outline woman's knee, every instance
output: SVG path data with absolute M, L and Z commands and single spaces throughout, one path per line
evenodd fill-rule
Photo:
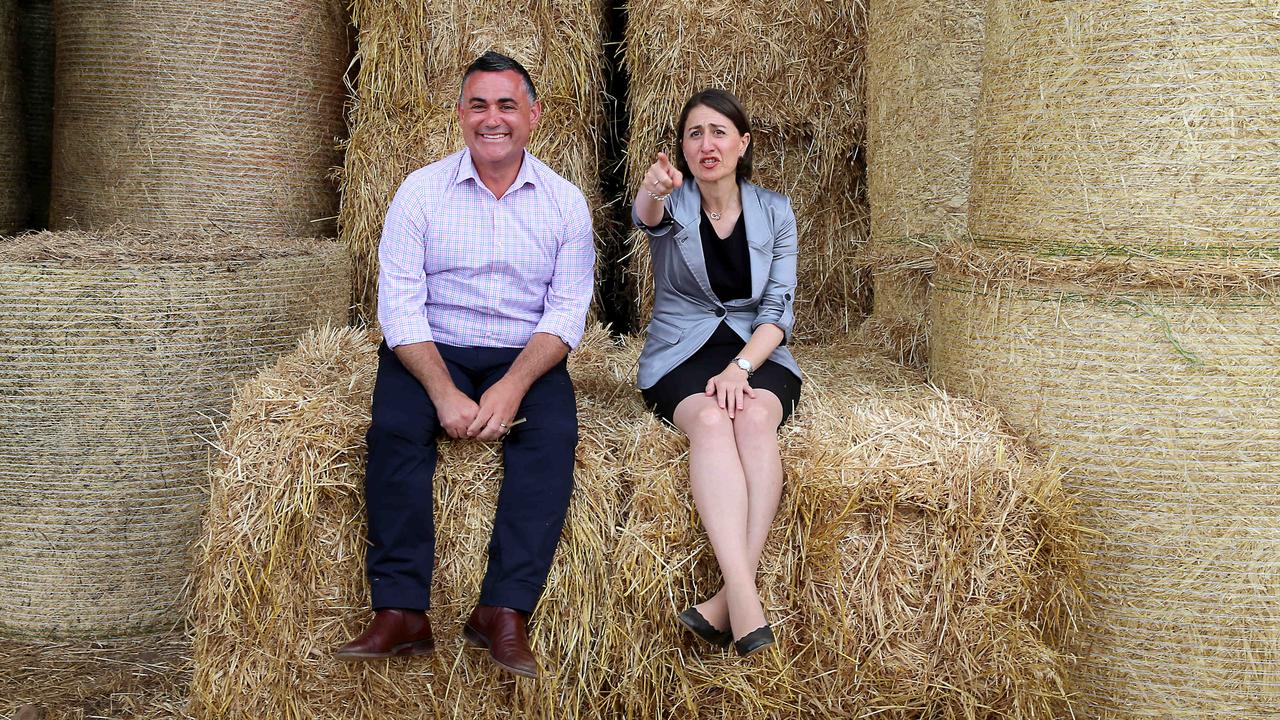
M 735 435 L 741 438 L 751 438 L 756 439 L 775 435 L 780 424 L 782 415 L 780 405 L 775 401 L 771 403 L 758 400 L 753 401 L 749 400 L 743 409 L 737 411 L 733 424 Z
M 675 414 L 676 425 L 690 437 L 706 435 L 725 434 L 732 431 L 732 422 L 726 410 L 719 407 L 713 398 L 697 396 L 682 401 Z

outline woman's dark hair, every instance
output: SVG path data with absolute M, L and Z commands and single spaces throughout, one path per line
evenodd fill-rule
M 678 135 L 677 147 L 674 156 L 677 168 L 688 177 L 690 171 L 682 147 L 686 123 L 689 115 L 695 107 L 705 106 L 727 117 L 741 134 L 751 133 L 750 121 L 746 111 L 736 96 L 727 91 L 709 87 L 692 95 L 683 107 L 676 127 Z M 753 165 L 752 160 L 755 143 L 753 137 L 736 165 L 736 177 L 739 181 L 751 179 Z
M 479 57 L 466 68 L 462 80 L 462 86 L 465 86 L 466 80 L 472 75 L 478 72 L 491 72 L 514 71 L 520 76 L 531 104 L 537 101 L 537 94 L 532 79 L 527 71 L 517 60 L 497 52 L 490 50 Z M 458 102 L 463 101 L 461 88 Z

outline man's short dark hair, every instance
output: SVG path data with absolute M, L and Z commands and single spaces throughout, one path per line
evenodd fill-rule
M 738 98 L 730 92 L 716 88 L 708 88 L 698 92 L 689 98 L 682 110 L 676 126 L 677 140 L 674 157 L 678 169 L 688 177 L 690 172 L 682 147 L 686 124 L 689 115 L 695 107 L 704 106 L 725 116 L 732 122 L 739 133 L 745 135 L 751 132 L 749 116 Z M 741 180 L 750 180 L 753 169 L 753 152 L 755 143 L 753 138 L 736 165 L 736 179 Z
M 514 71 L 521 77 L 531 104 L 537 101 L 537 94 L 532 79 L 527 71 L 516 59 L 491 50 L 486 52 L 470 64 L 465 71 L 462 80 L 463 87 L 470 76 L 478 72 L 491 72 Z M 459 95 L 459 103 L 464 101 L 461 88 Z

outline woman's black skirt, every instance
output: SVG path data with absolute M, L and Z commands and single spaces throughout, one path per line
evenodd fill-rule
M 723 321 L 715 332 L 694 355 L 667 373 L 653 387 L 641 391 L 645 402 L 656 415 L 668 423 L 673 424 L 673 414 L 678 404 L 691 395 L 704 394 L 708 380 L 723 371 L 742 350 L 746 343 Z M 801 380 L 785 367 L 767 359 L 754 373 L 749 381 L 752 388 L 769 390 L 781 401 L 783 412 L 782 424 L 790 417 L 800 397 Z

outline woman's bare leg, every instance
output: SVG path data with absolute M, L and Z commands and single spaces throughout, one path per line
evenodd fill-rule
M 782 419 L 782 406 L 776 395 L 766 390 L 756 389 L 756 399 L 747 398 L 743 410 L 737 412 L 733 424 L 736 449 L 747 487 L 748 509 L 746 534 L 748 556 L 753 580 L 780 501 L 783 476 L 783 471 L 777 439 L 777 429 Z M 695 607 L 709 622 L 720 628 L 728 627 L 729 611 L 725 589 Z
M 741 461 L 733 422 L 712 397 L 693 395 L 680 402 L 674 414 L 675 425 L 690 438 L 690 484 L 696 507 L 706 529 L 724 579 L 723 597 L 728 616 L 709 621 L 724 629 L 727 618 L 735 638 L 740 637 L 764 624 L 764 616 L 755 583 L 755 564 L 749 546 L 748 532 L 749 512 L 748 486 Z

